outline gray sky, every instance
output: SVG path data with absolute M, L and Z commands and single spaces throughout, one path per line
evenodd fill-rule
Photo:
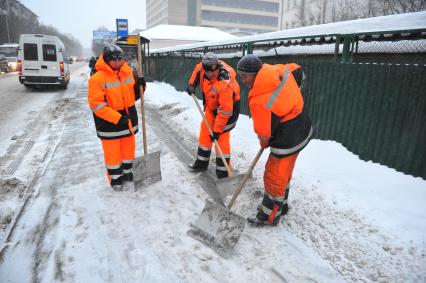
M 72 34 L 75 38 L 79 39 L 83 47 L 91 47 L 92 31 L 102 25 L 113 31 L 116 29 L 115 22 L 116 18 L 128 19 L 129 25 L 129 32 L 137 28 L 146 28 L 146 16 L 145 0 L 101 0 L 54 0 L 21 0 L 19 1 L 39 16 L 39 21 L 44 24 L 51 25 L 57 28 L 60 32 Z

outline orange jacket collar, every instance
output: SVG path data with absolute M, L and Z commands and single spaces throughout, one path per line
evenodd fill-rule
M 120 69 L 117 71 L 112 70 L 110 66 L 104 61 L 103 56 L 103 52 L 99 57 L 96 63 L 96 70 L 98 71 L 102 70 L 108 73 L 112 74 L 115 72 L 131 72 L 132 70 L 132 69 L 123 59 L 122 62 Z

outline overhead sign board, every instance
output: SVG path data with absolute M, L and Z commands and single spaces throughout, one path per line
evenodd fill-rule
M 111 43 L 112 40 L 116 38 L 116 32 L 114 31 L 93 31 L 93 38 L 94 42 L 102 44 L 106 44 Z
M 116 22 L 117 36 L 128 36 L 128 20 L 126 19 L 116 19 Z

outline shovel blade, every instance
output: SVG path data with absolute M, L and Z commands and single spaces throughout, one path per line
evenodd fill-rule
M 232 195 L 233 195 L 236 189 L 245 175 L 244 174 L 240 174 L 238 175 L 234 175 L 234 176 L 216 180 L 216 187 L 224 203 L 225 201 L 227 196 Z M 252 178 L 252 175 L 250 174 L 249 178 Z
M 160 154 L 160 150 L 140 157 L 135 158 L 133 163 L 134 177 L 135 188 L 137 189 L 145 187 L 150 185 L 161 180 L 161 173 Z
M 196 222 L 188 232 L 189 235 L 205 244 L 211 248 L 222 257 L 227 258 L 231 255 L 232 250 L 237 243 L 245 227 L 246 219 L 230 211 L 226 207 L 208 200 L 207 199 L 204 208 Z

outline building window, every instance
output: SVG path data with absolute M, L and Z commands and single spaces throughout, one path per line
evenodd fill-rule
M 266 2 L 254 0 L 202 0 L 202 4 L 215 6 L 222 7 L 234 8 L 254 10 L 258 11 L 279 12 L 279 3 Z
M 273 26 L 278 27 L 278 17 L 265 16 L 257 15 L 252 15 L 237 13 L 224 12 L 216 11 L 203 11 L 201 16 L 203 20 L 219 22 L 241 23 L 242 24 L 262 25 L 267 26 Z

